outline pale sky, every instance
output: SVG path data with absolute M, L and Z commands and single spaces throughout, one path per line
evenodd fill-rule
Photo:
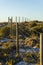
M 0 21 L 7 21 L 7 19 L 10 15 L 10 18 L 12 15 L 13 19 L 16 15 L 17 16 L 23 17 L 21 16 L 26 17 L 27 17 L 31 20 L 43 20 L 43 0 L 0 0 Z

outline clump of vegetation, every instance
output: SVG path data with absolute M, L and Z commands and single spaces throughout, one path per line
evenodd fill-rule
M 43 33 L 43 22 L 42 21 L 30 21 L 30 22 L 27 22 L 25 21 L 25 22 L 18 23 L 20 25 L 18 26 L 18 31 L 19 31 L 19 39 L 21 39 L 24 40 L 24 44 L 22 45 L 23 48 L 24 46 L 37 47 L 37 48 L 40 48 L 40 33 Z M 18 55 L 16 55 L 14 54 L 13 57 L 10 58 L 11 60 L 9 62 L 8 59 L 9 59 L 10 55 L 11 54 L 14 53 L 14 51 L 16 50 L 16 46 L 12 42 L 7 42 L 2 44 L 3 51 L 1 48 L 0 51 L 2 56 L 0 58 L 2 61 L 5 60 L 5 62 L 9 65 L 11 65 L 13 59 L 14 64 L 17 62 L 18 62 L 19 59 Z M 16 38 L 16 26 L 15 23 L 12 25 L 12 31 L 13 31 L 13 34 L 11 35 L 10 30 L 11 30 L 11 27 L 10 26 L 8 26 L 8 23 L 7 24 L 5 24 L 5 26 L 3 26 L 0 28 L 0 39 L 6 38 L 6 37 L 10 39 L 10 38 L 15 39 Z M 38 53 L 31 54 L 31 53 L 25 53 L 22 59 L 24 61 L 28 62 L 28 63 L 34 63 L 34 62 L 36 63 L 39 64 L 40 60 L 39 56 L 40 54 Z M 7 58 L 7 61 L 5 60 Z M 34 59 L 34 58 L 36 58 Z M 31 59 L 33 59 L 31 60 Z M 1 45 L 1 44 L 0 44 Z M 22 55 L 22 54 L 21 54 Z M 22 57 L 22 56 L 21 56 Z M 2 60 L 3 59 L 3 60 Z

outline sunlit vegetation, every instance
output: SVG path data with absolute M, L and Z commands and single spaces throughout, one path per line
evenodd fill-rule
M 21 48 L 25 48 L 25 46 L 36 47 L 36 48 L 40 48 L 40 33 L 42 33 L 43 31 L 43 22 L 39 21 L 34 21 L 26 22 L 27 21 L 19 23 L 19 39 L 20 43 L 22 43 L 23 43 L 21 47 Z M 0 47 L 2 45 L 2 49 L 0 48 L 0 54 L 1 52 L 0 57 L 0 61 L 3 62 L 5 61 L 7 65 L 12 65 L 13 62 L 14 64 L 14 65 L 18 62 L 22 60 L 23 61 L 25 61 L 29 63 L 37 63 L 37 65 L 40 63 L 40 54 L 38 53 L 29 53 L 27 52 L 22 54 L 21 52 L 19 57 L 16 53 L 16 42 L 12 41 L 14 42 L 10 41 L 6 41 L 8 42 L 0 42 Z M 0 40 L 4 39 L 5 38 L 14 39 L 15 41 L 16 37 L 16 27 L 15 22 L 12 27 L 13 35 L 11 35 L 10 30 L 11 29 L 10 26 L 7 25 L 7 24 L 4 26 L 0 28 Z M 23 33 L 23 34 L 22 35 L 22 33 Z M 23 41 L 23 40 L 24 40 L 25 41 Z M 13 56 L 12 57 L 12 55 L 13 55 Z M 0 64 L 1 64 L 1 63 L 0 62 Z M 22 41 L 22 42 L 21 42 L 21 41 Z

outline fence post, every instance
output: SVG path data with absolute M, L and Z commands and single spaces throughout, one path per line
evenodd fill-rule
M 18 33 L 18 28 L 17 17 L 16 18 L 16 53 L 19 54 L 19 44 Z
M 40 33 L 40 65 L 43 65 L 43 33 Z

